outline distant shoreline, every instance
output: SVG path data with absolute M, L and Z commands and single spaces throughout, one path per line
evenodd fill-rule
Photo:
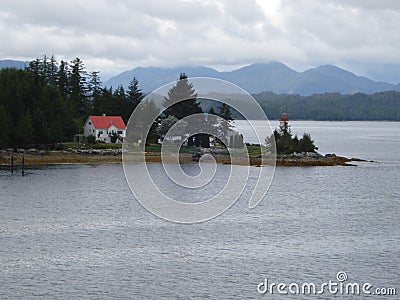
M 400 120 L 325 120 L 305 119 L 296 119 L 292 118 L 291 117 L 290 122 L 294 121 L 296 122 L 300 121 L 313 122 L 392 122 L 400 122 Z M 234 121 L 266 121 L 262 119 L 261 120 L 257 119 L 255 119 L 247 120 L 243 119 L 237 119 Z M 279 119 L 268 119 L 268 121 L 280 122 L 279 121 Z

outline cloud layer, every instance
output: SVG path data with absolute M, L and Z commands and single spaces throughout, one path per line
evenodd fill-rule
M 83 1 L 79 0 L 62 1 L 48 0 L 3 0 L 0 9 L 0 58 L 31 59 L 46 54 L 55 54 L 57 58 L 71 59 L 77 56 L 84 60 L 90 70 L 96 69 L 111 73 L 142 66 L 206 65 L 228 69 L 239 65 L 274 60 L 282 61 L 297 69 L 328 63 L 346 66 L 368 64 L 400 64 L 400 40 L 398 36 L 400 29 L 400 0 L 339 0 L 335 1 L 303 0 L 256 0 L 182 1 L 174 0 L 166 1 L 148 0 L 144 1 L 110 0 Z

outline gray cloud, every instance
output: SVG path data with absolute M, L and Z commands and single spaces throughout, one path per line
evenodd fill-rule
M 32 59 L 45 54 L 54 54 L 60 59 L 72 59 L 77 56 L 84 60 L 89 69 L 103 71 L 110 74 L 138 66 L 150 66 L 205 65 L 226 67 L 273 60 L 280 60 L 295 68 L 307 67 L 325 63 L 332 63 L 351 67 L 351 63 L 358 64 L 395 64 L 400 62 L 400 41 L 397 37 L 400 29 L 400 2 L 396 0 L 367 1 L 355 0 L 320 1 L 316 0 L 263 0 L 257 1 L 233 0 L 203 1 L 177 0 L 165 1 L 149 0 L 145 1 L 111 0 L 86 1 L 72 0 L 68 1 L 40 0 L 3 0 L 0 9 L 0 58 Z

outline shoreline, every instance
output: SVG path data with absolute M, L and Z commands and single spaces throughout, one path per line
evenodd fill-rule
M 122 154 L 107 155 L 80 153 L 76 153 L 68 151 L 52 151 L 42 154 L 14 153 L 14 168 L 17 169 L 21 168 L 22 162 L 22 157 L 24 157 L 25 168 L 29 168 L 30 166 L 51 165 L 82 164 L 120 163 L 122 163 Z M 320 157 L 304 157 L 300 158 L 286 157 L 285 158 L 279 157 L 276 160 L 276 166 L 295 166 L 299 167 L 306 166 L 358 166 L 352 162 L 368 162 L 366 160 L 355 158 L 350 158 L 339 156 L 331 156 L 329 157 L 324 156 Z M 4 169 L 11 166 L 11 153 L 0 155 L 0 167 Z M 154 152 L 148 152 L 146 155 L 146 162 L 162 163 L 160 153 Z M 213 156 L 218 164 L 232 164 L 229 155 L 215 154 Z M 180 163 L 190 163 L 196 161 L 191 154 L 185 153 L 181 153 L 179 159 Z M 250 166 L 261 166 L 262 161 L 260 157 L 250 157 Z M 236 162 L 240 165 L 247 165 L 247 161 L 244 157 L 243 159 Z M 264 159 L 265 165 L 273 165 L 273 160 Z M 132 162 L 139 162 L 139 160 L 132 159 Z

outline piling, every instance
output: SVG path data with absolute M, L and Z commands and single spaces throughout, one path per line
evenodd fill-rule
M 24 174 L 25 172 L 24 173 L 25 164 L 25 160 L 24 153 L 23 153 L 21 166 L 22 170 L 22 176 L 26 175 Z

